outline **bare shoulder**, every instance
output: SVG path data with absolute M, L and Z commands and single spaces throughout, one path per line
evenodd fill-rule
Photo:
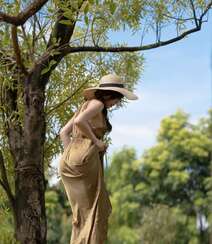
M 90 100 L 89 100 L 86 108 L 81 111 L 83 112 L 79 113 L 79 114 L 75 120 L 75 122 L 78 121 L 78 122 L 80 121 L 87 120 L 95 116 L 101 111 L 102 111 L 102 110 L 104 106 L 103 102 L 102 102 L 97 99 L 92 99 Z
M 90 100 L 88 104 L 88 108 L 87 106 L 88 109 L 93 109 L 102 110 L 104 106 L 103 102 L 97 99 L 94 98 Z

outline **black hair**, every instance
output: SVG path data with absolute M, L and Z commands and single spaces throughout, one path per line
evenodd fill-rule
M 94 94 L 96 98 L 102 101 L 103 102 L 108 99 L 117 99 L 115 98 L 121 99 L 125 96 L 124 95 L 117 91 L 111 90 L 99 90 L 97 89 Z
M 106 100 L 111 99 L 115 99 L 117 98 L 121 100 L 124 96 L 124 95 L 119 92 L 111 90 L 99 90 L 97 89 L 94 94 L 96 99 L 97 99 L 103 102 L 103 104 Z M 109 121 L 107 111 L 107 109 L 105 105 L 102 111 L 103 114 L 105 118 L 107 126 L 107 130 L 110 132 L 112 130 L 112 126 L 110 122 Z

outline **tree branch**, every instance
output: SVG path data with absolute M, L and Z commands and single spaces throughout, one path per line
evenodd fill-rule
M 48 115 L 58 108 L 60 107 L 74 96 L 75 96 L 82 87 L 84 87 L 85 84 L 88 83 L 89 79 L 88 79 L 80 85 L 73 93 L 61 102 L 57 104 L 52 108 L 47 111 L 46 114 L 47 115 Z
M 12 41 L 15 54 L 16 61 L 18 66 L 23 74 L 27 75 L 28 73 L 22 61 L 20 48 L 19 47 L 17 33 L 17 26 L 14 26 L 13 24 L 12 29 Z
M 48 1 L 49 0 L 35 0 L 34 2 L 29 5 L 26 9 L 21 12 L 16 16 L 12 16 L 4 13 L 2 12 L 0 12 L 0 22 L 4 22 L 15 25 L 16 26 L 23 25 L 26 21 L 43 7 Z
M 34 53 L 30 45 L 30 42 L 28 37 L 27 36 L 24 25 L 21 25 L 22 32 L 23 34 L 23 38 L 25 41 L 27 46 L 28 52 L 26 53 L 28 61 L 29 59 L 30 61 L 30 58 L 34 60 Z
M 165 17 L 179 21 L 187 21 L 194 20 L 194 18 L 193 17 L 189 18 L 181 18 L 173 16 L 167 14 L 163 14 L 164 17 L 165 15 Z M 197 20 L 199 20 L 198 18 Z
M 212 9 L 212 1 L 210 1 L 210 2 L 205 9 L 201 15 L 199 21 L 199 25 L 203 24 L 202 23 L 202 20 L 203 18 L 210 9 L 211 7 Z
M 15 199 L 10 187 L 7 175 L 4 161 L 2 152 L 1 151 L 0 149 L 0 170 L 1 176 L 0 183 L 3 188 L 5 191 L 12 207 L 13 209 L 14 207 Z
M 142 46 L 125 47 L 119 46 L 121 47 L 107 47 L 93 46 L 75 47 L 67 46 L 69 47 L 57 48 L 59 49 L 57 50 L 62 52 L 64 56 L 70 53 L 81 52 L 123 52 L 127 52 L 142 51 L 156 48 L 170 44 L 178 41 L 182 39 L 188 35 L 195 32 L 199 31 L 201 29 L 200 26 L 195 28 L 194 28 L 184 32 L 180 35 L 174 38 L 172 38 L 166 41 L 162 41 L 146 45 Z
M 45 44 L 46 45 L 47 45 L 47 41 L 45 37 L 45 35 L 42 34 L 43 31 L 44 26 L 42 29 L 42 27 L 39 20 L 35 14 L 35 21 L 37 22 L 38 26 L 40 32 L 37 36 L 36 35 L 35 42 L 37 40 L 39 35 L 41 32 L 43 40 Z
M 68 43 L 73 33 L 78 15 L 81 8 L 83 4 L 86 0 L 80 0 L 78 4 L 79 4 L 78 8 L 77 10 L 72 8 L 71 3 L 70 4 L 69 8 L 72 9 L 73 9 L 73 14 L 72 19 L 70 19 L 66 18 L 63 14 L 63 10 L 59 9 L 58 11 L 57 20 L 50 35 L 50 37 L 47 46 L 47 51 L 49 47 L 50 49 L 55 48 L 55 44 L 53 40 L 54 39 L 56 39 L 57 45 L 60 46 L 65 44 Z M 61 23 L 62 20 L 68 20 L 70 21 L 70 25 L 66 25 Z
M 198 26 L 198 21 L 196 15 L 196 13 L 193 1 L 194 0 L 190 0 L 190 2 L 193 14 L 196 26 Z

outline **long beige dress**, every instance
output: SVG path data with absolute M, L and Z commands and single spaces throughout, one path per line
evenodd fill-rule
M 77 126 L 74 125 L 72 132 L 72 139 L 64 151 L 59 162 L 59 167 L 58 171 L 64 186 L 72 211 L 72 230 L 70 244 L 104 244 L 107 238 L 108 218 L 112 211 L 112 207 L 106 187 L 104 179 L 104 173 L 103 156 L 96 145 L 80 131 Z M 102 139 L 106 131 L 106 123 L 102 113 L 98 113 L 95 117 L 88 121 L 93 131 L 98 138 Z M 88 99 L 74 115 L 75 116 L 86 108 L 89 102 Z

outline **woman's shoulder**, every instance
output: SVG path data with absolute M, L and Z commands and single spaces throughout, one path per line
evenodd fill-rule
M 91 98 L 93 99 L 88 100 L 84 103 L 85 105 L 83 106 L 88 107 L 89 105 L 90 108 L 94 107 L 99 109 L 103 109 L 104 107 L 104 103 L 101 101 L 95 98 Z

